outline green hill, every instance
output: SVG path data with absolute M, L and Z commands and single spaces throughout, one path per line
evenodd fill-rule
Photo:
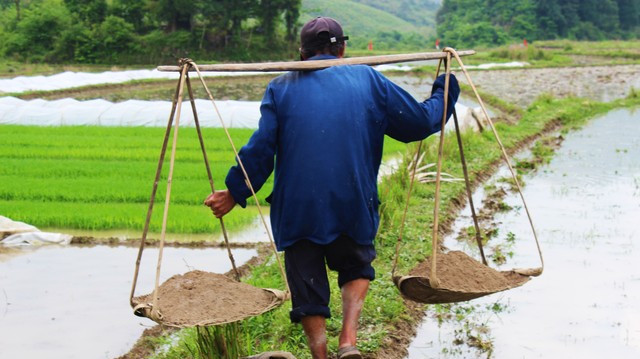
M 441 4 L 441 0 L 402 0 L 390 1 L 368 0 L 355 0 L 355 1 L 392 14 L 417 26 L 435 27 L 435 15 Z
M 299 20 L 302 24 L 316 16 L 328 16 L 336 19 L 342 24 L 346 35 L 350 36 L 349 47 L 360 49 L 366 48 L 369 41 L 373 41 L 375 49 L 380 50 L 391 49 L 398 50 L 423 48 L 431 44 L 430 38 L 435 35 L 435 10 L 428 11 L 428 6 L 436 6 L 430 1 L 406 0 L 398 0 L 383 4 L 379 4 L 372 0 L 302 0 L 302 13 Z M 424 3 L 423 13 L 429 16 L 421 23 L 402 18 L 396 14 L 402 12 L 403 4 L 414 5 Z

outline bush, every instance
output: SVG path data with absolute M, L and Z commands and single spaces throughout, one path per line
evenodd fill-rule
M 49 57 L 50 61 L 57 62 L 71 62 L 73 61 L 85 63 L 92 63 L 96 62 L 96 44 L 94 39 L 93 32 L 81 23 L 75 23 L 62 31 L 55 44 L 54 50 L 50 53 Z
M 490 46 L 492 47 L 505 44 L 509 39 L 509 37 L 503 29 L 488 22 L 479 22 L 477 23 L 462 23 L 456 28 L 442 34 L 444 46 L 459 47 L 470 47 L 479 45 Z
M 123 19 L 116 16 L 111 15 L 106 18 L 94 32 L 95 38 L 97 42 L 97 55 L 99 58 L 98 62 L 107 63 L 117 63 L 121 62 L 119 55 L 129 55 L 138 48 L 138 40 L 134 30 L 134 26 Z
M 50 53 L 54 50 L 56 39 L 63 30 L 69 26 L 70 22 L 68 11 L 60 1 L 52 0 L 46 0 L 41 3 L 33 5 L 27 9 L 24 9 L 21 21 L 17 23 L 13 36 L 9 36 L 4 46 L 4 52 L 9 55 L 13 55 L 19 58 L 32 61 L 40 61 L 47 60 Z
M 581 22 L 569 31 L 569 37 L 579 40 L 587 40 L 594 41 L 603 40 L 605 37 L 602 31 L 598 29 L 595 25 L 590 22 Z
M 159 30 L 155 30 L 141 37 L 140 42 L 143 49 L 145 58 L 141 61 L 148 63 L 169 62 L 174 63 L 177 58 L 189 56 L 189 50 L 192 46 L 193 38 L 189 32 L 182 30 L 169 33 Z

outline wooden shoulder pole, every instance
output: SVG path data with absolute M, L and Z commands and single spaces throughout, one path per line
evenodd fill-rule
M 270 72 L 289 71 L 312 70 L 322 69 L 334 66 L 345 65 L 378 65 L 394 63 L 408 62 L 443 59 L 447 56 L 445 52 L 425 52 L 423 53 L 400 54 L 390 55 L 372 56 L 345 58 L 330 60 L 287 61 L 282 62 L 248 63 L 199 65 L 200 71 L 241 72 L 247 71 L 256 72 Z M 181 68 L 178 66 L 158 66 L 156 70 L 164 72 L 180 72 Z M 476 54 L 473 50 L 459 51 L 458 56 L 466 56 Z M 192 67 L 189 71 L 194 71 Z

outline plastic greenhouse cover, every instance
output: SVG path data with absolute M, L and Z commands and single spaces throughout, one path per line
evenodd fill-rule
M 99 99 L 95 100 L 81 101 L 73 99 L 65 99 L 50 101 L 40 99 L 28 100 L 23 100 L 13 97 L 0 97 L 0 124 L 51 126 L 74 125 L 113 126 L 133 126 L 162 127 L 166 126 L 171 108 L 171 101 L 153 101 L 131 100 L 115 103 Z M 254 101 L 230 101 L 215 101 L 226 126 L 234 128 L 258 128 L 260 102 Z M 200 99 L 195 100 L 199 119 L 202 127 L 221 127 L 220 122 L 210 101 Z M 188 102 L 183 102 L 180 121 L 182 126 L 193 127 L 194 123 L 193 115 Z
M 28 91 L 35 91 L 42 90 L 46 91 L 78 87 L 91 85 L 121 83 L 134 80 L 157 79 L 178 79 L 179 74 L 172 72 L 160 72 L 156 70 L 142 69 L 141 70 L 109 71 L 97 73 L 79 72 L 68 71 L 52 75 L 44 76 L 19 76 L 7 79 L 0 79 L 0 93 L 18 93 Z M 261 72 L 203 72 L 203 76 L 246 76 L 260 74 L 265 74 Z
M 100 99 L 83 101 L 68 98 L 50 101 L 40 99 L 24 100 L 13 97 L 0 97 L 0 124 L 50 126 L 79 126 L 83 125 L 98 126 L 124 126 L 166 127 L 172 103 L 168 101 L 153 101 L 131 100 L 115 103 Z M 257 128 L 260 116 L 260 101 L 238 101 L 229 100 L 215 102 L 227 127 L 234 128 Z M 201 99 L 195 100 L 201 126 L 216 128 L 221 127 L 220 121 L 210 101 Z M 462 128 L 474 127 L 473 109 L 458 101 L 456 108 Z M 185 127 L 195 127 L 191 106 L 187 101 L 182 104 L 180 124 Z M 448 130 L 453 128 L 453 120 L 446 125 Z

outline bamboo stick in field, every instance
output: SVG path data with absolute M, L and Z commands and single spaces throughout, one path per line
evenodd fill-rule
M 221 64 L 199 65 L 200 71 L 218 71 L 222 72 L 235 71 L 241 72 L 246 71 L 268 72 L 324 69 L 329 67 L 341 65 L 356 65 L 360 64 L 369 65 L 377 65 L 395 63 L 442 59 L 447 57 L 445 52 L 425 52 L 421 53 L 399 54 L 374 56 L 356 57 L 325 60 L 292 61 L 276 62 L 252 63 Z M 177 66 L 158 66 L 156 70 L 164 72 L 180 72 L 181 67 Z M 474 50 L 458 51 L 459 56 L 466 56 L 475 54 Z M 189 71 L 194 71 L 192 67 Z

